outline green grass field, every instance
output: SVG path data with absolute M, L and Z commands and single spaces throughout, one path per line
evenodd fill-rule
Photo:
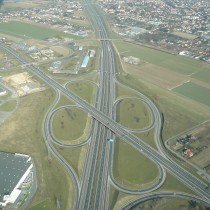
M 205 105 L 210 106 L 210 89 L 203 87 L 191 82 L 188 82 L 172 90 L 174 91 L 185 96 L 190 98 Z
M 155 142 L 154 135 L 155 137 L 154 133 L 154 131 L 155 133 L 154 128 L 146 132 L 133 133 L 135 134 L 135 135 L 146 143 L 148 144 L 155 149 L 157 149 Z
M 71 203 L 74 195 L 73 194 L 72 184 L 63 167 L 53 158 L 50 164 L 48 161 L 48 156 L 46 147 L 43 139 L 42 132 L 42 124 L 45 113 L 52 102 L 54 98 L 54 92 L 48 89 L 48 90 L 32 94 L 21 98 L 21 100 L 18 109 L 12 114 L 10 118 L 3 123 L 0 127 L 0 145 L 1 151 L 17 152 L 31 155 L 34 159 L 37 173 L 38 184 L 38 188 L 35 196 L 32 201 L 31 206 L 33 206 L 41 202 L 49 199 L 49 209 L 56 209 L 56 202 L 54 202 L 55 198 L 61 199 L 61 209 L 70 209 Z
M 14 9 L 21 9 L 34 8 L 39 7 L 39 8 L 44 6 L 48 3 L 47 0 L 45 0 L 39 1 L 41 0 L 35 1 L 22 0 L 18 1 L 8 0 L 10 1 L 4 1 L 4 3 L 1 9 L 3 10 L 1 11 L 7 11 L 11 10 L 10 11 Z
M 97 86 L 92 83 L 84 81 L 80 82 L 73 82 L 68 85 L 68 88 L 73 91 L 82 98 L 90 103 L 92 102 L 95 95 L 96 87 Z
M 65 143 L 70 142 L 79 138 L 84 135 L 84 130 L 85 130 L 88 118 L 88 114 L 82 110 L 77 108 L 63 108 L 56 113 L 53 120 L 53 124 L 52 126 L 54 135 L 56 136 L 58 140 Z
M 125 87 L 119 86 L 121 85 L 116 84 L 116 97 L 125 96 L 130 96 L 131 97 L 132 96 L 137 97 L 137 94 L 136 94 L 132 91 L 128 89 Z
M 192 75 L 193 78 L 200 80 L 207 83 L 210 83 L 210 69 L 205 69 L 197 73 Z
M 195 194 L 192 190 L 185 186 L 184 184 L 174 177 L 169 173 L 167 171 L 167 174 L 166 179 L 164 183 L 158 191 L 172 191 L 183 192 L 193 194 Z
M 122 72 L 120 64 L 118 57 L 116 57 L 117 68 L 121 73 L 117 75 L 119 80 L 124 84 L 126 84 L 135 89 L 143 93 L 152 99 L 158 107 L 160 111 L 164 113 L 164 122 L 163 139 L 165 140 L 181 132 L 210 118 L 210 108 L 198 103 L 192 103 L 192 101 L 177 94 L 172 91 L 169 91 L 152 84 L 135 76 L 127 74 L 122 74 Z M 126 93 L 127 95 L 127 90 Z
M 173 136 L 185 130 L 210 118 L 210 110 L 209 108 L 198 103 L 192 103 L 192 101 L 177 94 L 172 91 L 168 91 L 153 85 L 145 81 L 137 79 L 138 78 L 128 75 L 125 77 L 120 75 L 120 80 L 124 83 L 129 85 L 135 89 L 143 93 L 152 99 L 157 105 L 160 111 L 164 113 L 164 125 L 163 136 L 164 140 Z
M 158 176 L 158 169 L 156 165 L 150 160 L 143 155 L 138 151 L 126 143 L 121 140 L 117 139 L 115 142 L 114 161 L 113 168 L 113 172 L 114 176 L 117 181 L 125 186 L 133 188 L 145 187 L 152 183 Z
M 50 210 L 49 200 L 46 200 L 42 202 L 29 209 L 30 210 Z
M 146 106 L 141 100 L 135 99 L 124 99 L 117 104 L 117 121 L 119 122 L 125 127 L 132 129 L 139 129 L 144 128 L 148 126 L 150 122 L 150 115 L 148 110 Z
M 43 26 L 39 26 L 34 24 L 25 23 L 16 21 L 9 21 L 11 22 L 1 23 L 0 24 L 0 32 L 3 33 L 15 36 L 19 36 L 27 38 L 28 37 L 36 39 L 44 39 L 50 37 L 58 36 L 62 36 L 77 39 L 79 39 L 79 37 L 65 33 L 64 32 L 48 28 Z
M 15 100 L 10 100 L 6 102 L 0 106 L 0 110 L 2 111 L 9 112 L 14 111 L 12 110 L 16 107 L 17 101 Z
M 60 147 L 56 145 L 55 146 L 55 147 L 57 150 L 65 159 L 70 164 L 77 174 L 79 177 L 82 173 L 82 168 L 84 168 L 80 166 L 83 165 L 80 163 L 83 163 L 83 155 L 86 153 L 83 151 L 86 151 L 84 146 L 82 147 L 72 147 L 68 148 Z
M 34 8 L 39 6 L 38 4 L 30 2 L 17 2 L 15 3 L 7 3 L 3 5 L 3 9 L 7 10 L 10 9 L 23 8 L 27 9 L 25 8 Z
M 70 105 L 75 105 L 75 103 L 67 98 L 61 94 L 60 100 L 58 102 L 55 107 L 56 108 L 61 107 L 59 106 Z
M 209 69 L 210 71 L 210 65 L 209 68 L 205 67 L 204 62 L 190 58 L 182 56 L 169 54 L 169 53 L 162 52 L 157 50 L 142 46 L 134 44 L 127 42 L 119 41 L 115 41 L 114 43 L 119 51 L 120 55 L 125 56 L 132 56 L 140 58 L 143 61 L 151 63 L 176 72 L 187 75 L 196 72 L 198 72 L 204 69 Z

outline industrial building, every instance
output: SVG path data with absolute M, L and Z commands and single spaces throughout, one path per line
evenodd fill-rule
M 87 55 L 84 57 L 84 59 L 81 66 L 83 68 L 87 67 L 88 62 L 90 57 Z
M 96 50 L 91 50 L 89 51 L 89 55 L 92 59 L 92 57 L 95 57 L 96 52 L 94 51 Z
M 6 209 L 7 206 L 15 205 L 19 202 L 20 203 L 21 194 L 23 194 L 24 185 L 32 186 L 28 183 L 29 178 L 31 181 L 30 180 L 31 184 L 33 181 L 32 176 L 33 178 L 33 163 L 31 157 L 27 155 L 16 153 L 10 153 L 0 152 L 0 204 L 0 208 Z M 30 189 L 30 187 L 27 188 Z

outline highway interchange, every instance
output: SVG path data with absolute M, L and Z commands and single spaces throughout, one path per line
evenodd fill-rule
M 140 202 L 159 197 L 168 197 L 166 196 L 193 198 L 196 200 L 204 202 L 210 206 L 210 194 L 208 186 L 202 181 L 180 166 L 176 162 L 172 161 L 165 151 L 161 143 L 161 129 L 162 123 L 161 116 L 156 106 L 151 100 L 141 93 L 137 92 L 138 97 L 147 105 L 151 113 L 152 122 L 150 128 L 155 127 L 155 140 L 158 150 L 154 149 L 137 137 L 129 130 L 121 126 L 116 120 L 115 103 L 121 99 L 116 99 L 115 88 L 116 84 L 124 85 L 117 80 L 115 66 L 114 54 L 110 40 L 108 38 L 103 22 L 92 4 L 86 1 L 84 5 L 92 20 L 98 29 L 101 40 L 101 48 L 100 61 L 98 75 L 98 86 L 96 95 L 95 104 L 91 105 L 73 92 L 60 84 L 37 67 L 32 64 L 30 64 L 15 51 L 4 44 L 0 43 L 0 48 L 13 56 L 23 64 L 27 64 L 27 68 L 34 74 L 39 77 L 49 85 L 56 91 L 56 98 L 46 114 L 43 124 L 43 133 L 49 153 L 49 159 L 51 155 L 55 156 L 58 160 L 65 168 L 71 177 L 74 185 L 74 201 L 72 209 L 108 209 L 110 184 L 114 185 L 119 190 L 131 194 L 139 194 L 139 198 L 123 206 L 122 209 L 128 209 Z M 118 183 L 114 178 L 112 172 L 113 162 L 114 144 L 107 141 L 107 138 L 115 138 L 116 135 L 153 161 L 158 166 L 159 172 L 159 177 L 150 187 L 143 189 L 128 189 Z M 75 102 L 77 106 L 86 111 L 92 116 L 91 129 L 87 139 L 77 144 L 72 144 L 64 145 L 57 140 L 53 135 L 51 126 L 52 122 L 52 117 L 55 111 L 55 107 L 60 98 L 61 93 L 71 100 Z M 57 151 L 53 145 L 53 141 L 61 146 L 66 147 L 75 147 L 87 144 L 87 153 L 81 178 L 79 177 L 71 166 Z M 168 192 L 152 193 L 154 190 L 159 188 L 164 182 L 166 174 L 165 171 L 166 170 L 187 186 L 197 193 L 201 197 L 188 195 L 181 193 Z

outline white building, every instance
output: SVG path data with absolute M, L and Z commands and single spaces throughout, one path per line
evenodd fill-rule
M 9 204 L 14 204 L 18 199 L 22 192 L 22 186 L 25 181 L 31 174 L 34 166 L 31 157 L 27 155 L 16 153 L 10 153 L 0 152 L 0 160 L 1 158 L 0 165 L 0 187 L 1 185 L 0 192 L 0 207 L 6 207 L 8 203 Z
M 7 93 L 6 90 L 5 90 L 0 87 L 0 96 L 2 96 L 6 94 Z

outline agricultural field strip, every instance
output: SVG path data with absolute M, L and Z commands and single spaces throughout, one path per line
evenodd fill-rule
M 174 55 L 164 52 L 149 48 L 140 45 L 136 45 L 132 43 L 128 42 L 118 41 L 114 41 L 114 43 L 118 50 L 120 55 L 123 56 L 132 56 L 137 57 L 142 61 L 143 61 L 160 66 L 167 69 L 184 75 L 189 75 L 193 73 L 196 73 L 200 71 L 205 69 L 209 69 L 210 71 L 210 66 L 206 65 L 204 62 L 194 59 L 178 55 Z M 179 65 L 176 64 L 178 63 Z
M 58 30 L 54 29 L 47 28 L 43 26 L 40 25 L 40 26 L 33 24 L 26 23 L 17 21 L 9 21 L 11 22 L 4 23 L 0 23 L 0 32 L 16 36 L 28 38 L 43 39 L 48 37 L 59 36 L 59 35 L 62 36 L 77 39 L 79 39 L 79 37 L 74 35 L 68 34 Z
M 201 103 L 205 105 L 210 106 L 210 89 L 200 86 L 194 83 L 188 82 L 189 83 L 185 83 L 182 85 L 173 89 L 173 91 L 174 91 L 185 96 Z
M 196 59 L 185 58 L 178 56 L 168 54 L 168 55 L 171 60 L 173 57 L 177 59 L 176 60 L 181 62 L 183 59 L 189 62 L 188 60 L 192 60 L 192 63 L 185 63 L 187 64 L 187 68 L 192 68 L 192 67 L 196 62 L 196 66 L 197 70 L 195 74 L 189 75 L 184 75 L 179 72 L 173 72 L 173 68 L 172 63 L 167 67 L 169 68 L 160 68 L 160 74 L 158 77 L 158 72 L 156 76 L 157 77 L 153 77 L 153 74 L 146 73 L 148 71 L 154 71 L 155 66 L 152 65 L 146 69 L 144 68 L 150 64 L 145 64 L 141 67 L 140 65 L 139 70 L 139 74 L 141 75 L 141 69 L 145 69 L 143 75 L 143 77 L 147 78 L 155 84 L 161 87 L 165 80 L 165 85 L 169 85 L 171 83 L 177 84 L 168 88 L 170 90 L 172 90 L 177 93 L 178 87 L 182 88 L 188 83 L 190 83 L 191 76 L 194 78 L 199 80 L 198 76 L 195 75 L 201 75 L 200 77 L 202 82 L 199 83 L 203 86 L 193 84 L 201 91 L 195 91 L 195 88 L 192 88 L 193 94 L 188 91 L 183 94 L 183 93 L 179 92 L 182 95 L 199 102 L 205 105 L 210 106 L 210 97 L 208 93 L 208 89 L 204 87 L 209 85 L 205 84 L 206 80 L 208 79 L 203 79 L 205 74 L 206 75 L 210 77 L 210 65 L 204 63 L 200 61 L 194 60 Z M 160 62 L 148 57 L 144 55 L 142 55 L 143 59 L 147 59 L 145 60 L 148 61 L 158 66 L 157 70 L 159 73 L 159 67 L 162 66 Z M 134 48 L 137 53 L 141 55 L 143 49 L 146 49 L 146 47 L 138 46 L 133 46 L 133 44 L 128 44 L 130 48 Z M 167 54 L 156 50 L 147 49 L 149 53 L 151 51 L 153 56 L 157 55 L 158 56 L 163 55 Z M 174 80 L 175 77 L 171 77 L 170 76 L 170 71 L 172 71 L 171 74 L 175 74 L 176 77 L 177 74 L 177 78 L 178 79 Z M 129 55 L 129 53 L 134 54 L 131 49 L 128 51 L 124 51 L 126 52 L 125 54 Z M 119 49 L 118 50 L 123 48 L 125 44 L 121 46 L 117 45 L 115 46 Z M 203 66 L 200 71 L 199 69 L 199 65 Z M 203 90 L 206 94 L 201 93 Z M 169 74 L 167 75 L 169 76 L 165 76 L 165 73 Z M 134 68 L 138 68 L 135 65 Z M 135 74 L 138 74 L 138 72 L 135 72 Z M 132 74 L 132 70 L 130 70 L 131 72 Z M 161 80 L 158 79 L 161 78 Z M 201 83 L 203 82 L 204 84 Z

